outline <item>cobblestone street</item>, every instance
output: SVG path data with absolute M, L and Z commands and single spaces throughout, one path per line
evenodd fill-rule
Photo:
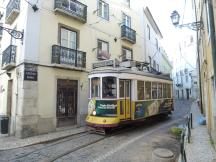
M 173 151 L 177 158 L 179 151 L 179 141 L 170 134 L 169 130 L 171 126 L 176 125 L 184 121 L 184 116 L 189 110 L 191 102 L 187 101 L 177 101 L 175 104 L 175 110 L 173 114 L 169 118 L 153 121 L 149 121 L 142 123 L 142 126 L 130 127 L 124 129 L 118 133 L 109 136 L 105 136 L 94 134 L 90 134 L 86 132 L 59 140 L 51 142 L 20 148 L 2 151 L 0 153 L 1 161 L 21 162 L 42 161 L 110 161 L 141 161 L 150 162 L 151 160 L 152 151 L 156 148 L 167 148 Z

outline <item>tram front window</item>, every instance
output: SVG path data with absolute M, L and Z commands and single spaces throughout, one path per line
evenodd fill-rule
M 91 95 L 92 99 L 94 97 L 100 97 L 100 78 L 96 77 L 97 78 L 92 78 L 91 83 Z
M 117 94 L 116 83 L 116 78 L 114 77 L 104 77 L 102 81 L 103 81 L 103 86 L 102 84 L 103 92 L 103 98 L 116 98 Z

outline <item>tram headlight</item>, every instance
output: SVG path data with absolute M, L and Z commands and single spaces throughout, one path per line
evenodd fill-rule
M 92 113 L 95 117 L 96 113 L 96 112 L 95 109 Z

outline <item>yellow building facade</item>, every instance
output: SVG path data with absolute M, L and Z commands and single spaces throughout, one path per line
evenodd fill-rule
M 215 1 L 207 0 L 206 2 L 202 1 L 196 1 L 197 7 L 197 15 L 198 21 L 201 21 L 203 25 L 202 29 L 198 31 L 198 37 L 199 43 L 198 41 L 199 49 L 199 56 L 200 70 L 202 98 L 202 103 L 203 111 L 206 117 L 208 129 L 211 136 L 215 144 L 216 142 L 216 102 L 215 104 L 216 99 L 215 94 L 216 96 L 215 89 L 216 91 L 215 84 L 215 66 L 216 62 L 215 54 L 216 56 L 215 49 L 215 24 L 216 20 L 215 7 Z
M 29 136 L 55 131 L 57 128 L 62 127 L 75 125 L 79 126 L 84 125 L 85 118 L 87 114 L 88 94 L 88 74 L 92 69 L 92 63 L 109 60 L 113 63 L 117 60 L 121 62 L 125 60 L 148 61 L 146 52 L 144 53 L 143 41 L 145 41 L 144 34 L 147 30 L 143 25 L 144 12 L 143 7 L 135 5 L 134 1 L 124 0 L 119 1 L 111 0 L 101 1 L 103 0 L 81 0 L 77 1 L 71 0 L 40 0 L 36 2 L 29 0 L 28 2 L 19 0 L 7 0 L 2 3 L 6 9 L 6 13 L 3 18 L 4 20 L 4 27 L 8 27 L 15 30 L 23 32 L 23 39 L 19 40 L 12 37 L 4 30 L 1 42 L 2 61 L 2 69 L 0 72 L 0 115 L 6 115 L 10 117 L 9 130 L 9 134 L 23 138 Z

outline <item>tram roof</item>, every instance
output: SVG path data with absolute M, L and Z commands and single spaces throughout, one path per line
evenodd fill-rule
M 121 67 L 117 67 L 113 68 L 114 67 L 110 67 L 108 68 L 98 68 L 91 71 L 89 75 L 94 74 L 110 73 L 121 73 L 134 74 L 144 76 L 155 78 L 167 80 L 173 81 L 172 80 L 170 77 L 171 76 L 167 76 L 166 74 L 155 74 L 148 72 L 136 70 L 134 70 L 130 68 Z

